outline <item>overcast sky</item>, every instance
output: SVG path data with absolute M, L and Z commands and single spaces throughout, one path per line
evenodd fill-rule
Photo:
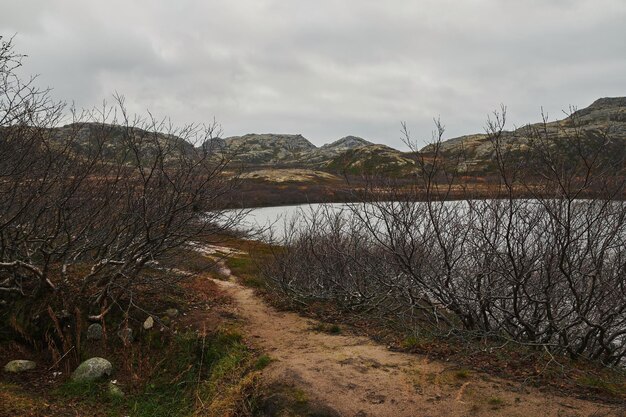
M 482 131 L 488 113 L 506 103 L 511 127 L 538 120 L 541 105 L 554 120 L 571 104 L 583 108 L 599 97 L 626 95 L 626 0 L 263 0 L 100 0 L 3 0 L 0 15 L 0 35 L 15 35 L 16 51 L 30 55 L 24 64 L 28 73 L 40 74 L 39 84 L 52 87 L 56 98 L 74 102 L 80 107 L 90 107 L 110 98 L 115 91 L 124 94 L 131 111 L 143 112 L 147 109 L 160 116 L 169 116 L 175 124 L 216 120 L 223 126 L 225 136 L 253 133 L 300 133 L 318 145 L 351 134 L 400 148 L 400 121 L 406 121 L 415 139 L 429 140 L 433 127 L 432 118 L 440 116 L 447 129 L 447 138 Z

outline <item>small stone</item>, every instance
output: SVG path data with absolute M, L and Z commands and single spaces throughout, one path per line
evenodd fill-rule
M 108 392 L 111 397 L 117 398 L 121 398 L 125 395 L 121 388 L 113 382 L 109 382 L 108 387 Z
M 134 338 L 132 329 L 128 327 L 121 329 L 117 334 L 123 342 L 125 344 L 129 344 L 133 342 Z
M 383 395 L 381 395 L 370 393 L 366 398 L 370 403 L 375 404 L 381 404 L 385 402 L 386 397 Z
M 98 323 L 94 323 L 89 326 L 87 330 L 87 339 L 90 340 L 101 340 L 103 336 L 103 327 Z
M 12 373 L 19 373 L 35 369 L 36 367 L 36 363 L 32 361 L 26 360 L 15 360 L 8 362 L 4 367 L 4 371 Z
M 143 327 L 146 331 L 147 330 L 151 329 L 154 325 L 154 320 L 152 316 L 150 316 L 144 321 L 143 326 Z
M 175 308 L 170 308 L 165 311 L 167 312 L 165 312 L 168 317 L 173 318 L 177 317 L 179 315 L 179 311 Z
M 73 381 L 84 382 L 94 381 L 102 378 L 105 376 L 110 376 L 112 372 L 112 364 L 106 359 L 98 357 L 94 357 L 87 360 L 80 364 L 73 373 L 71 377 Z

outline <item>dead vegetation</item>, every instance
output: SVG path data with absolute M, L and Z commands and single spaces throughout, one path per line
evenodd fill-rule
M 375 342 L 358 334 L 365 330 L 344 324 L 340 326 L 305 318 L 296 313 L 277 310 L 260 301 L 258 288 L 246 288 L 232 280 L 216 282 L 234 299 L 233 311 L 242 321 L 243 328 L 255 344 L 271 355 L 271 361 L 264 370 L 264 379 L 269 388 L 261 407 L 262 412 L 269 416 L 295 415 L 350 416 L 354 415 L 375 416 L 414 416 L 417 410 L 432 416 L 492 416 L 557 415 L 586 416 L 592 415 L 621 416 L 622 411 L 619 404 L 577 400 L 573 391 L 546 390 L 543 383 L 541 391 L 531 385 L 481 372 L 473 367 L 461 366 L 448 358 L 440 359 L 397 351 L 383 341 Z M 326 309 L 321 315 L 328 320 L 330 310 Z M 331 317 L 346 319 L 346 315 Z
M 402 345 L 420 351 L 434 351 L 443 358 L 454 352 L 481 362 L 494 371 L 507 364 L 506 356 L 511 354 L 514 372 L 521 381 L 543 379 L 571 388 L 580 394 L 594 396 L 600 386 L 606 396 L 624 399 L 623 359 L 626 354 L 626 304 L 623 263 L 626 234 L 626 206 L 623 202 L 625 143 L 609 136 L 569 136 L 567 144 L 538 129 L 525 160 L 515 150 L 501 143 L 506 113 L 497 113 L 488 127 L 500 178 L 493 199 L 476 199 L 470 187 L 463 200 L 448 201 L 455 190 L 464 190 L 463 178 L 454 162 L 439 153 L 444 128 L 439 124 L 436 140 L 426 156 L 416 151 L 417 167 L 413 187 L 397 186 L 394 181 L 370 182 L 361 202 L 348 205 L 348 212 L 338 213 L 324 206 L 288 231 L 284 248 L 266 265 L 265 277 L 274 289 L 298 306 L 329 305 L 341 315 L 357 316 L 406 335 Z M 534 198 L 519 199 L 520 188 Z
M 91 415 L 96 416 L 121 415 L 152 416 L 191 415 L 206 416 L 257 416 L 266 394 L 260 378 L 260 371 L 272 361 L 250 343 L 242 329 L 239 317 L 233 314 L 233 299 L 203 272 L 188 275 L 176 281 L 168 292 L 142 292 L 144 311 L 134 310 L 126 312 L 114 310 L 103 319 L 104 337 L 101 341 L 80 341 L 81 357 L 106 356 L 114 365 L 114 384 L 124 392 L 123 397 L 111 394 L 108 380 L 91 383 L 76 383 L 69 381 L 66 367 L 51 363 L 47 352 L 36 349 L 28 344 L 15 341 L 0 343 L 0 356 L 5 357 L 16 355 L 35 360 L 39 365 L 35 371 L 17 375 L 3 373 L 0 382 L 3 400 L 0 404 L 0 415 L 41 416 Z M 190 249 L 188 255 L 196 269 L 210 270 L 215 264 L 215 258 L 206 255 L 192 256 L 196 251 Z M 116 324 L 121 321 L 134 329 L 133 343 L 125 343 L 118 337 Z M 186 255 L 180 254 L 168 258 L 182 271 L 188 264 Z M 154 328 L 144 329 L 142 325 L 147 317 L 153 317 L 155 324 Z M 172 317 L 166 312 L 176 308 L 176 316 Z

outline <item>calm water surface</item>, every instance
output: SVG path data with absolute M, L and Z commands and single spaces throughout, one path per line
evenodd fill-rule
M 293 221 L 297 224 L 310 216 L 323 207 L 334 212 L 339 212 L 347 210 L 347 204 L 343 203 L 332 203 L 330 204 L 309 204 L 286 206 L 267 207 L 251 209 L 249 213 L 245 218 L 242 224 L 242 229 L 251 229 L 260 233 L 259 238 L 266 238 L 271 235 L 279 240 L 284 237 L 284 233 L 288 224 Z

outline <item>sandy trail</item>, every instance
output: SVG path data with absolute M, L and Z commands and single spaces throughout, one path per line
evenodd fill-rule
M 484 416 L 568 416 L 624 416 L 624 410 L 575 399 L 550 395 L 503 380 L 476 373 L 461 372 L 451 364 L 429 360 L 422 356 L 393 352 L 367 338 L 351 335 L 332 335 L 314 331 L 315 321 L 289 312 L 280 312 L 269 306 L 249 289 L 232 280 L 216 282 L 235 299 L 235 312 L 244 322 L 244 329 L 253 342 L 275 359 L 264 371 L 269 380 L 291 385 L 306 392 L 308 398 L 323 403 L 345 417 Z

